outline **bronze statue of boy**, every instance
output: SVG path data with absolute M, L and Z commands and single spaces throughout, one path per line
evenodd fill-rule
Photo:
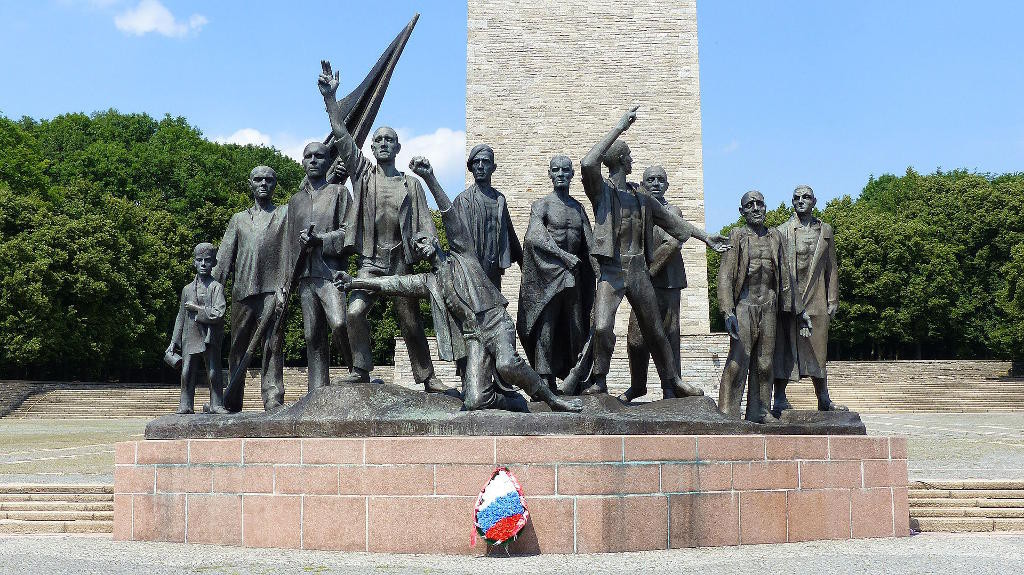
M 212 277 L 212 271 L 216 263 L 217 248 L 206 242 L 197 245 L 194 250 L 194 263 L 197 273 L 195 279 L 182 289 L 179 309 L 171 341 L 164 356 L 177 361 L 176 354 L 180 350 L 181 362 L 181 391 L 178 414 L 194 414 L 194 400 L 195 390 L 204 362 L 210 388 L 210 400 L 207 410 L 212 413 L 228 413 L 224 406 L 221 360 L 224 315 L 226 308 L 223 286 Z

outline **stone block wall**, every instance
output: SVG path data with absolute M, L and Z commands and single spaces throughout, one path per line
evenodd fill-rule
M 496 465 L 508 465 L 521 482 L 531 519 L 510 550 L 517 553 L 587 553 L 909 535 L 906 438 L 893 437 L 783 436 L 550 436 L 282 439 L 218 439 L 122 442 L 115 445 L 113 539 L 245 546 L 399 553 L 482 554 L 487 546 L 470 544 L 474 499 Z
M 662 163 L 670 176 L 669 201 L 681 208 L 686 219 L 704 228 L 704 214 L 696 0 L 667 3 L 650 0 L 623 2 L 610 0 L 524 1 L 470 0 L 468 6 L 468 29 L 466 110 L 467 150 L 479 143 L 489 143 L 495 150 L 497 168 L 492 183 L 506 195 L 514 225 L 520 238 L 525 232 L 532 202 L 552 191 L 546 168 L 552 155 L 565 154 L 573 159 L 576 176 L 570 193 L 590 209 L 579 178 L 579 161 L 631 105 L 639 104 L 638 121 L 624 137 L 631 147 L 635 167 L 631 179 L 638 182 L 646 166 Z M 684 244 L 683 255 L 690 285 L 682 294 L 681 328 L 683 334 L 707 334 L 709 330 L 705 245 L 695 239 Z M 518 266 L 513 265 L 503 282 L 513 318 L 516 314 L 520 278 Z M 616 333 L 625 334 L 630 308 L 624 301 L 617 317 Z

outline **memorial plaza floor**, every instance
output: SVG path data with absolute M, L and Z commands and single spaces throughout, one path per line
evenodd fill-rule
M 772 573 L 845 575 L 893 573 L 906 574 L 1004 574 L 1024 572 L 1024 533 L 983 534 L 928 533 L 900 539 L 868 539 L 839 542 L 815 542 L 592 555 L 546 555 L 509 558 L 499 554 L 486 557 L 403 555 L 276 550 L 161 543 L 113 542 L 109 536 L 0 536 L 0 572 L 45 575 L 68 574 L 95 574 L 112 575 L 144 573 L 152 575 L 217 574 L 426 574 L 447 573 L 470 574 L 515 573 L 658 573 L 745 574 L 768 568 Z
M 909 480 L 1024 479 L 1024 411 L 995 413 L 861 414 L 870 435 L 903 435 L 908 437 Z M 112 483 L 113 443 L 142 438 L 147 418 L 136 418 L 101 420 L 20 419 L 0 418 L 0 437 L 4 438 L 0 454 L 0 483 Z

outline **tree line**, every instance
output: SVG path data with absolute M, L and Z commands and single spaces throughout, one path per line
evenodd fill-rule
M 212 143 L 182 117 L 159 118 L 110 110 L 89 115 L 68 113 L 49 120 L 0 118 L 0 377 L 75 379 L 158 379 L 169 375 L 160 360 L 176 315 L 180 287 L 192 278 L 191 250 L 198 241 L 218 242 L 232 213 L 252 205 L 246 177 L 253 166 L 266 163 L 278 172 L 277 204 L 284 204 L 304 176 L 300 164 L 271 148 Z M 840 270 L 841 307 L 831 333 L 831 355 L 838 358 L 1015 358 L 1024 352 L 1024 174 L 989 175 L 957 171 L 921 175 L 909 169 L 905 175 L 871 178 L 858 198 L 843 197 L 829 202 L 819 215 L 834 226 Z M 371 316 L 376 364 L 390 363 L 397 325 L 385 298 Z M 305 364 L 300 314 L 292 313 L 286 330 L 285 353 L 288 364 Z M 708 253 L 712 329 L 723 329 L 715 294 L 719 255 Z M 789 218 L 790 207 L 783 205 L 767 215 L 774 226 Z
M 279 179 L 274 201 L 283 206 L 305 176 L 301 165 L 271 148 L 212 143 L 182 117 L 168 117 L 158 120 L 144 114 L 124 114 L 111 110 L 90 115 L 68 114 L 40 122 L 26 117 L 16 121 L 0 116 L 0 377 L 42 379 L 165 379 L 170 375 L 160 360 L 174 322 L 181 287 L 193 278 L 192 248 L 201 241 L 219 242 L 231 215 L 252 205 L 247 175 L 256 164 L 273 166 Z M 377 363 L 389 362 L 397 329 L 389 305 L 377 305 L 371 317 Z M 292 313 L 284 336 L 286 363 L 305 364 L 301 314 Z
M 830 357 L 838 359 L 1023 359 L 1024 350 L 1024 176 L 1020 173 L 998 175 L 939 170 L 925 176 L 909 168 L 903 176 L 871 177 L 857 199 L 846 196 L 832 200 L 816 215 L 833 226 L 839 267 L 840 309 L 830 331 Z M 723 321 L 718 311 L 716 291 L 720 255 L 708 252 L 712 330 L 723 330 Z M 767 214 L 767 225 L 779 225 L 790 217 L 791 207 L 785 203 Z M 722 232 L 743 224 L 739 218 Z

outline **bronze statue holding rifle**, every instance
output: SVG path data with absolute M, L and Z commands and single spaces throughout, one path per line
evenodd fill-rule
M 250 172 L 249 183 L 254 199 L 253 206 L 232 216 L 219 246 L 218 263 L 212 275 L 222 286 L 233 273 L 233 285 L 231 295 L 229 370 L 230 379 L 225 389 L 224 406 L 230 412 L 241 411 L 246 370 L 253 356 L 261 352 L 261 391 L 265 409 L 270 411 L 279 407 L 284 399 L 283 368 L 280 338 L 267 338 L 268 327 L 280 299 L 279 293 L 285 284 L 285 266 L 282 249 L 285 209 L 274 204 L 273 195 L 277 182 L 275 170 L 267 166 L 258 166 Z
M 347 268 L 347 256 L 343 256 L 345 232 L 343 222 L 350 203 L 349 191 L 343 185 L 328 182 L 329 151 L 326 145 L 315 141 L 304 148 L 302 164 L 307 176 L 288 202 L 285 223 L 285 239 L 289 248 L 287 261 L 302 262 L 296 265 L 297 278 L 293 283 L 298 295 L 302 311 L 308 364 L 308 391 L 329 385 L 330 347 L 327 334 L 351 367 L 348 336 L 345 326 L 346 304 L 344 295 L 334 286 L 333 281 L 337 273 Z

